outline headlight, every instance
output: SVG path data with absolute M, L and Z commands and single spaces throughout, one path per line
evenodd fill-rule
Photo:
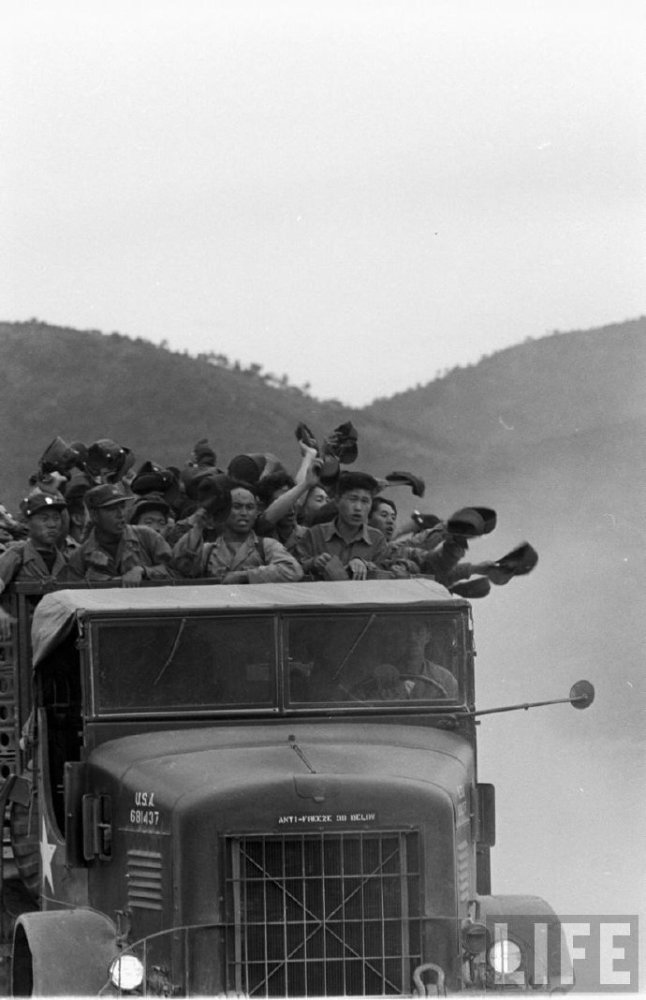
M 495 972 L 501 975 L 507 975 L 513 973 L 520 967 L 522 960 L 522 954 L 520 948 L 513 942 L 507 939 L 497 941 L 490 949 L 488 956 L 488 960 Z
M 125 954 L 114 959 L 110 966 L 109 971 L 110 979 L 114 986 L 121 990 L 130 991 L 137 989 L 142 984 L 144 977 L 144 967 L 141 961 L 135 956 L 131 954 Z

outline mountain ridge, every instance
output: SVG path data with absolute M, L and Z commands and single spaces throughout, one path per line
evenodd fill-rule
M 464 448 L 469 446 L 468 427 L 476 423 L 481 430 L 485 427 L 491 439 L 488 444 L 503 443 L 510 430 L 521 434 L 524 441 L 539 440 L 584 428 L 618 422 L 625 416 L 646 415 L 643 390 L 646 379 L 646 318 L 641 318 L 592 330 L 553 334 L 499 351 L 466 368 L 456 368 L 437 381 L 374 403 L 363 410 L 367 417 L 378 416 L 395 426 L 406 426 L 414 412 L 421 414 L 422 427 L 433 431 L 437 441 L 452 440 L 458 435 Z

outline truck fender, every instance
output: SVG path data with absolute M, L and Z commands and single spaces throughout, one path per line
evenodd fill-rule
M 17 919 L 14 934 L 12 970 L 12 992 L 14 996 L 96 995 L 107 982 L 109 964 L 118 955 L 116 926 L 105 914 L 86 908 L 76 908 L 69 910 L 56 910 L 24 914 Z
M 499 916 L 523 915 L 536 917 L 542 915 L 545 919 L 558 922 L 558 916 L 550 905 L 540 897 L 532 895 L 483 895 L 476 898 L 480 920 L 484 921 L 485 918 L 494 919 Z
M 476 897 L 477 905 L 477 920 L 491 929 L 498 923 L 507 925 L 509 937 L 519 945 L 524 956 L 524 963 L 531 978 L 549 987 L 560 986 L 562 969 L 562 950 L 564 946 L 560 928 L 560 919 L 551 906 L 541 897 L 530 895 L 493 895 Z M 544 931 L 547 936 L 537 952 L 537 931 Z M 567 963 L 570 955 L 563 955 L 563 960 Z

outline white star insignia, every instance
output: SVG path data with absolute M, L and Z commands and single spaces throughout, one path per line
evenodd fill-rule
M 52 892 L 54 891 L 51 861 L 56 851 L 56 845 L 51 845 L 48 840 L 44 817 L 42 818 L 42 832 L 40 848 L 43 885 L 48 881 Z

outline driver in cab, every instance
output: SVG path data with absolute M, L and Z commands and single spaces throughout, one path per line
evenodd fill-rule
M 344 686 L 346 694 L 353 698 L 369 700 L 397 701 L 418 699 L 431 700 L 454 700 L 459 692 L 458 682 L 450 670 L 430 658 L 429 652 L 432 648 L 433 632 L 432 625 L 427 621 L 415 619 L 405 625 L 406 630 L 402 639 L 401 654 L 396 664 L 383 662 L 369 668 L 365 666 L 362 671 L 363 677 Z

